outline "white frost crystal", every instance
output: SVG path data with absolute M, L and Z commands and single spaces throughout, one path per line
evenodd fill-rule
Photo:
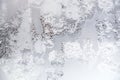
M 98 0 L 98 4 L 99 8 L 100 8 L 104 11 L 107 12 L 111 11 L 114 7 L 114 5 L 113 0 Z
M 63 65 L 65 61 L 64 60 L 64 55 L 61 53 L 53 50 L 53 52 L 52 50 L 49 54 L 49 58 L 48 58 L 52 65 L 61 65 L 62 66 Z
M 0 80 L 120 80 L 120 23 L 120 0 L 20 0 L 0 0 Z
M 49 61 L 51 61 L 55 60 L 57 53 L 56 51 L 53 51 L 49 53 Z
M 35 52 L 40 54 L 45 53 L 46 49 L 46 46 L 42 43 L 44 42 L 37 40 L 39 41 L 36 41 L 34 45 L 35 51 Z
M 57 0 L 49 1 L 50 0 L 45 0 L 41 6 L 40 8 L 41 14 L 42 18 L 41 16 L 41 21 L 44 28 L 42 29 L 44 29 L 44 33 L 48 36 L 53 36 L 57 34 L 59 34 L 65 31 L 72 33 L 73 33 L 77 30 L 81 28 L 80 27 L 79 25 L 81 25 L 85 20 L 91 16 L 92 16 L 94 11 L 91 11 L 94 9 L 95 5 L 95 1 L 93 0 L 89 1 L 91 0 L 83 0 L 83 3 L 82 1 L 74 0 L 66 0 L 62 1 L 62 0 L 61 1 Z M 47 5 L 48 4 L 50 5 Z
M 69 58 L 79 58 L 82 54 L 82 52 L 80 44 L 77 42 L 68 42 L 63 44 L 65 45 L 62 47 L 64 47 L 63 51 L 64 51 L 66 57 Z

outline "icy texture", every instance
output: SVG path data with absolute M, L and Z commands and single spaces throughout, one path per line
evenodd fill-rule
M 74 33 L 76 30 L 81 29 L 81 28 L 80 24 L 81 25 L 84 23 L 86 19 L 91 17 L 94 13 L 94 8 L 96 5 L 94 0 L 86 0 L 82 1 L 76 0 L 72 1 L 74 0 L 69 1 L 71 0 L 57 1 L 58 0 L 53 1 L 45 0 L 42 5 L 40 5 L 41 21 L 43 28 L 44 32 L 43 30 L 43 36 L 47 37 L 51 37 L 57 34 L 61 34 L 61 33 L 66 31 L 70 33 Z
M 25 0 L 21 1 L 19 0 L 0 0 L 0 80 L 120 80 L 120 40 L 120 0 Z

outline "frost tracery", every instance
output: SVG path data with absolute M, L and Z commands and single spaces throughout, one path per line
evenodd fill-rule
M 13 0 L 13 2 L 9 3 L 0 0 L 3 4 L 3 6 L 0 5 L 0 12 L 3 14 L 0 14 L 0 62 L 1 68 L 8 76 L 11 80 L 62 80 L 65 74 L 65 67 L 68 63 L 73 61 L 77 62 L 77 61 L 81 62 L 81 65 L 87 64 L 89 66 L 95 67 L 98 71 L 103 72 L 107 70 L 119 74 L 120 69 L 119 67 L 120 65 L 119 60 L 120 54 L 119 56 L 120 49 L 119 51 L 120 45 L 120 9 L 119 0 L 29 0 L 25 0 L 25 5 L 18 8 L 19 0 Z M 12 8 L 7 8 L 11 5 L 16 6 L 15 11 L 12 11 Z M 10 15 L 6 12 L 11 11 Z M 22 1 L 20 4 L 23 4 Z

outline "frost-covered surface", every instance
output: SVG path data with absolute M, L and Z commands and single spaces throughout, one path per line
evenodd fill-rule
M 0 0 L 0 80 L 120 80 L 120 0 L 21 0 Z

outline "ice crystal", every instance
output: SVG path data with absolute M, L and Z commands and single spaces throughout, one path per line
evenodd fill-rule
M 88 78 L 92 80 L 120 80 L 120 58 L 119 60 L 120 54 L 120 14 L 120 0 L 26 0 L 22 1 L 16 0 L 0 0 L 0 80 L 1 80 L 1 72 L 4 73 L 4 77 L 8 80 L 68 80 L 88 80 Z

